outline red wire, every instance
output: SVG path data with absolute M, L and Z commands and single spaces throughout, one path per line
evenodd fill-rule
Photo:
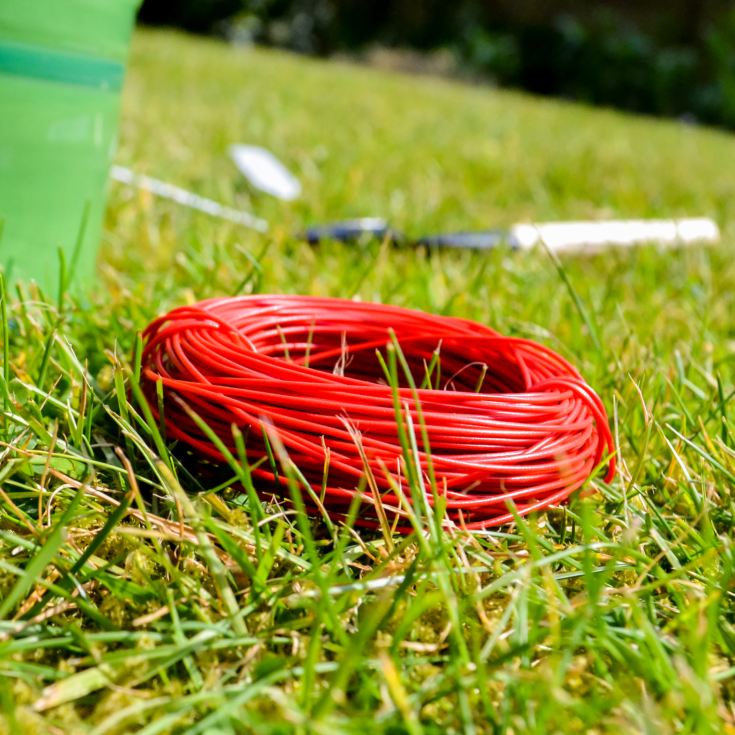
M 472 530 L 510 522 L 509 500 L 521 515 L 560 503 L 583 485 L 598 465 L 607 459 L 607 482 L 614 476 L 613 441 L 603 403 L 572 365 L 551 350 L 530 340 L 502 336 L 488 327 L 472 321 L 379 304 L 299 296 L 271 295 L 213 299 L 176 309 L 152 322 L 144 332 L 143 375 L 145 395 L 159 421 L 156 381 L 162 381 L 164 420 L 168 437 L 180 440 L 207 458 L 224 462 L 224 457 L 190 414 L 196 412 L 236 457 L 233 423 L 246 434 L 247 457 L 260 492 L 279 492 L 279 480 L 269 460 L 267 443 L 280 443 L 333 519 L 343 518 L 355 494 L 361 487 L 365 506 L 358 522 L 369 527 L 377 524 L 376 501 L 403 531 L 409 528 L 405 503 L 411 501 L 392 390 L 375 351 L 387 352 L 395 336 L 417 386 L 430 374 L 433 387 L 418 387 L 415 393 L 405 378 L 398 389 L 402 426 L 415 434 L 418 451 L 412 462 L 421 470 L 427 503 L 434 506 L 434 492 L 445 498 L 447 519 Z M 380 501 L 364 487 L 368 477 L 380 493 Z M 421 435 L 424 429 L 428 438 L 428 452 Z

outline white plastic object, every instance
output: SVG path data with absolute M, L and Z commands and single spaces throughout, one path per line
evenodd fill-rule
M 614 220 L 594 222 L 557 222 L 514 225 L 510 230 L 510 240 L 519 249 L 528 249 L 542 244 L 555 253 L 581 252 L 594 252 L 612 247 L 629 247 L 649 242 L 673 246 L 680 246 L 698 243 L 716 244 L 720 238 L 719 228 L 712 219 L 702 217 L 664 220 Z
M 229 147 L 230 156 L 240 172 L 246 177 L 253 187 L 285 201 L 295 200 L 301 193 L 302 189 L 299 181 L 270 151 L 258 146 L 236 144 Z

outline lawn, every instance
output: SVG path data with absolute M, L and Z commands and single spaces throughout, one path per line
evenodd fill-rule
M 413 77 L 157 32 L 137 32 L 124 100 L 118 162 L 264 216 L 274 224 L 265 237 L 113 184 L 97 283 L 57 301 L 26 285 L 4 299 L 0 492 L 0 733 L 7 733 L 422 733 L 735 733 L 735 550 L 732 536 L 735 478 L 735 177 L 735 137 L 675 122 L 660 122 L 424 77 Z M 255 506 L 230 483 L 187 472 L 130 393 L 136 382 L 135 351 L 139 332 L 157 313 L 202 297 L 251 292 L 286 292 L 354 297 L 477 319 L 505 333 L 538 339 L 574 362 L 607 405 L 619 453 L 619 474 L 609 486 L 598 477 L 568 506 L 483 535 L 435 533 L 396 539 L 299 522 L 286 506 Z M 672 252 L 651 247 L 554 262 L 545 252 L 432 252 L 373 243 L 311 247 L 292 237 L 307 222 L 380 214 L 408 233 L 503 225 L 526 219 L 700 215 L 716 216 L 725 233 L 720 247 Z M 306 192 L 289 205 L 251 193 L 225 156 L 235 141 L 266 145 L 301 178 Z

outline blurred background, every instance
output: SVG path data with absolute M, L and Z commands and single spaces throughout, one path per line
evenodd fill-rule
M 485 3 L 474 0 L 388 0 L 384 2 L 324 0 L 145 0 L 138 18 L 145 24 L 176 26 L 192 32 L 223 36 L 234 42 L 266 44 L 318 56 L 345 55 L 378 65 L 410 71 L 438 73 L 648 114 L 671 117 L 735 129 L 735 8 L 726 0 L 615 0 L 595 4 L 582 0 L 494 0 Z

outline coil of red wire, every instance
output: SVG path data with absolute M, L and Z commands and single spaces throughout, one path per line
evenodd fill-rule
M 397 307 L 339 299 L 283 295 L 268 295 L 213 299 L 178 308 L 152 322 L 144 332 L 143 389 L 154 415 L 164 421 L 168 438 L 179 440 L 207 459 L 223 461 L 221 452 L 192 414 L 197 414 L 236 457 L 233 423 L 247 436 L 247 456 L 257 488 L 265 495 L 285 495 L 276 467 L 267 461 L 271 438 L 276 438 L 333 519 L 343 518 L 356 492 L 364 494 L 359 524 L 374 526 L 381 513 L 406 530 L 406 504 L 412 502 L 407 483 L 405 440 L 407 430 L 417 437 L 412 460 L 424 480 L 426 502 L 431 506 L 439 496 L 445 505 L 445 520 L 471 530 L 500 525 L 512 520 L 511 500 L 520 515 L 561 503 L 584 484 L 598 465 L 607 460 L 606 481 L 614 476 L 613 442 L 603 403 L 572 365 L 552 350 L 530 340 L 504 336 L 477 322 Z M 392 386 L 376 353 L 390 348 L 401 351 L 415 387 L 405 376 Z M 163 385 L 163 417 L 159 416 L 158 380 Z

